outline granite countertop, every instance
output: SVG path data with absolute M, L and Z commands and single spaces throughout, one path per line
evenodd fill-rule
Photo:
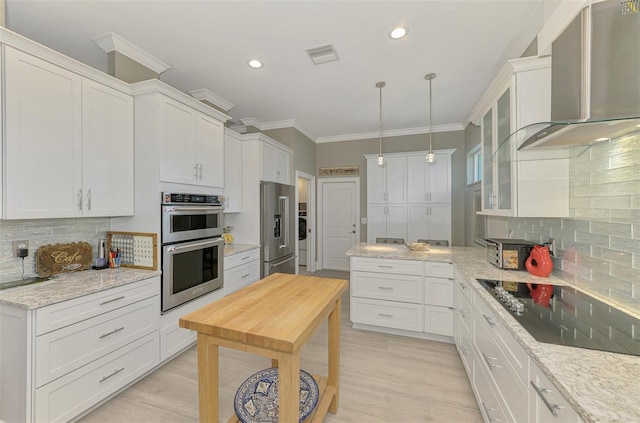
M 249 244 L 239 244 L 235 243 L 231 245 L 225 245 L 224 250 L 224 255 L 225 257 L 255 249 L 259 249 L 261 245 Z
M 502 270 L 488 263 L 485 257 L 485 250 L 480 247 L 430 247 L 426 253 L 411 252 L 403 245 L 375 244 L 362 244 L 347 251 L 348 256 L 388 259 L 415 260 L 453 263 L 461 275 L 467 279 L 475 290 L 476 298 L 482 298 L 491 308 L 537 365 L 574 408 L 585 422 L 640 422 L 640 377 L 640 357 L 636 356 L 541 343 L 536 340 L 474 279 L 478 278 L 574 286 L 556 277 L 544 278 L 535 277 L 524 271 Z M 637 317 L 635 313 L 622 305 L 619 308 Z
M 11 288 L 0 291 L 0 305 L 7 305 L 24 309 L 34 309 L 76 298 L 146 279 L 160 275 L 161 271 L 144 270 L 120 267 L 121 268 L 98 270 L 89 270 L 59 274 L 52 276 L 49 280 L 28 285 Z

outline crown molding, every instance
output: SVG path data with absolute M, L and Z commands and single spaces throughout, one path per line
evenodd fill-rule
M 263 131 L 263 123 L 259 120 L 255 118 L 243 118 L 239 120 L 246 126 L 252 126 L 259 130 Z
M 374 139 L 379 137 L 379 132 L 375 131 L 376 132 L 361 133 L 322 137 L 318 137 L 316 143 L 323 143 L 336 142 L 351 141 L 367 139 Z M 425 134 L 429 133 L 429 127 L 417 127 L 415 128 L 408 128 L 396 130 L 388 130 L 382 132 L 382 137 L 406 136 L 409 135 Z M 460 131 L 464 130 L 464 126 L 460 123 L 456 124 L 437 125 L 432 127 L 431 133 Z
M 297 130 L 311 140 L 316 143 L 318 142 L 316 137 L 308 130 L 300 124 L 294 119 L 290 119 L 277 121 L 267 122 L 263 122 L 255 118 L 244 118 L 240 119 L 245 126 L 252 126 L 261 131 L 286 128 L 293 128 Z
M 91 38 L 93 41 L 107 53 L 115 50 L 116 51 L 124 55 L 150 69 L 159 75 L 171 67 L 170 66 L 114 33 L 108 33 Z
M 199 89 L 190 91 L 189 90 L 189 94 L 196 99 L 200 101 L 206 101 L 216 106 L 227 112 L 236 105 L 230 102 L 222 97 L 206 88 Z
M 157 79 L 151 79 L 131 84 L 130 85 L 132 95 L 136 96 L 159 93 L 171 98 L 214 118 L 224 122 L 228 121 L 231 117 L 196 99 Z

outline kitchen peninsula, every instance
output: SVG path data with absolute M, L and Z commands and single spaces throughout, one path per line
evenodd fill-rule
M 640 372 L 640 357 L 538 342 L 518 323 L 514 317 L 477 282 L 476 278 L 562 285 L 569 285 L 558 277 L 540 278 L 521 271 L 502 270 L 486 262 L 484 249 L 477 247 L 431 247 L 423 253 L 409 251 L 404 245 L 362 244 L 347 251 L 351 261 L 351 304 L 352 321 L 359 300 L 356 284 L 358 277 L 353 274 L 363 271 L 362 265 L 369 266 L 370 275 L 389 275 L 385 283 L 375 286 L 382 292 L 393 293 L 395 276 L 424 277 L 424 287 L 429 285 L 429 265 L 451 265 L 450 276 L 439 277 L 449 283 L 453 292 L 452 309 L 453 329 L 448 339 L 453 339 L 461 356 L 478 402 L 489 417 L 499 418 L 496 413 L 511 421 L 523 415 L 531 421 L 545 421 L 535 410 L 548 411 L 533 388 L 541 380 L 548 380 L 552 386 L 541 386 L 560 393 L 552 398 L 550 410 L 556 406 L 561 407 L 551 411 L 565 417 L 564 421 L 605 422 L 618 421 L 630 422 L 640 420 L 640 405 L 636 400 L 640 387 L 637 377 Z M 494 349 L 495 355 L 504 354 L 504 364 L 493 364 L 494 355 L 482 352 L 483 340 L 492 335 L 484 333 L 494 329 L 498 332 Z M 498 398 L 513 396 L 519 400 L 492 407 L 486 393 L 490 391 Z M 394 298 L 394 306 L 418 305 L 428 307 L 427 288 L 423 289 L 424 295 L 414 305 Z M 393 301 L 367 299 L 370 303 L 385 305 Z M 639 318 L 622 305 L 610 304 L 631 314 L 635 318 Z M 392 313 L 380 310 L 381 318 L 391 318 Z M 370 328 L 393 333 L 394 328 Z M 396 333 L 410 335 L 411 331 Z

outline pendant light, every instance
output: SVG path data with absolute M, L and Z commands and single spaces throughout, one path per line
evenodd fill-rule
M 435 161 L 435 156 L 433 152 L 432 145 L 432 80 L 436 78 L 436 73 L 428 73 L 424 78 L 429 81 L 429 150 L 426 156 L 427 162 L 431 163 Z
M 387 84 L 383 81 L 378 81 L 375 86 L 379 89 L 379 153 L 377 163 L 380 167 L 384 165 L 384 158 L 382 154 L 382 89 Z

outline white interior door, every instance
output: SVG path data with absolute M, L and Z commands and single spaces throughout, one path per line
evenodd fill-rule
M 349 271 L 349 260 L 345 252 L 359 243 L 359 178 L 333 178 L 320 181 L 322 252 L 322 268 Z

